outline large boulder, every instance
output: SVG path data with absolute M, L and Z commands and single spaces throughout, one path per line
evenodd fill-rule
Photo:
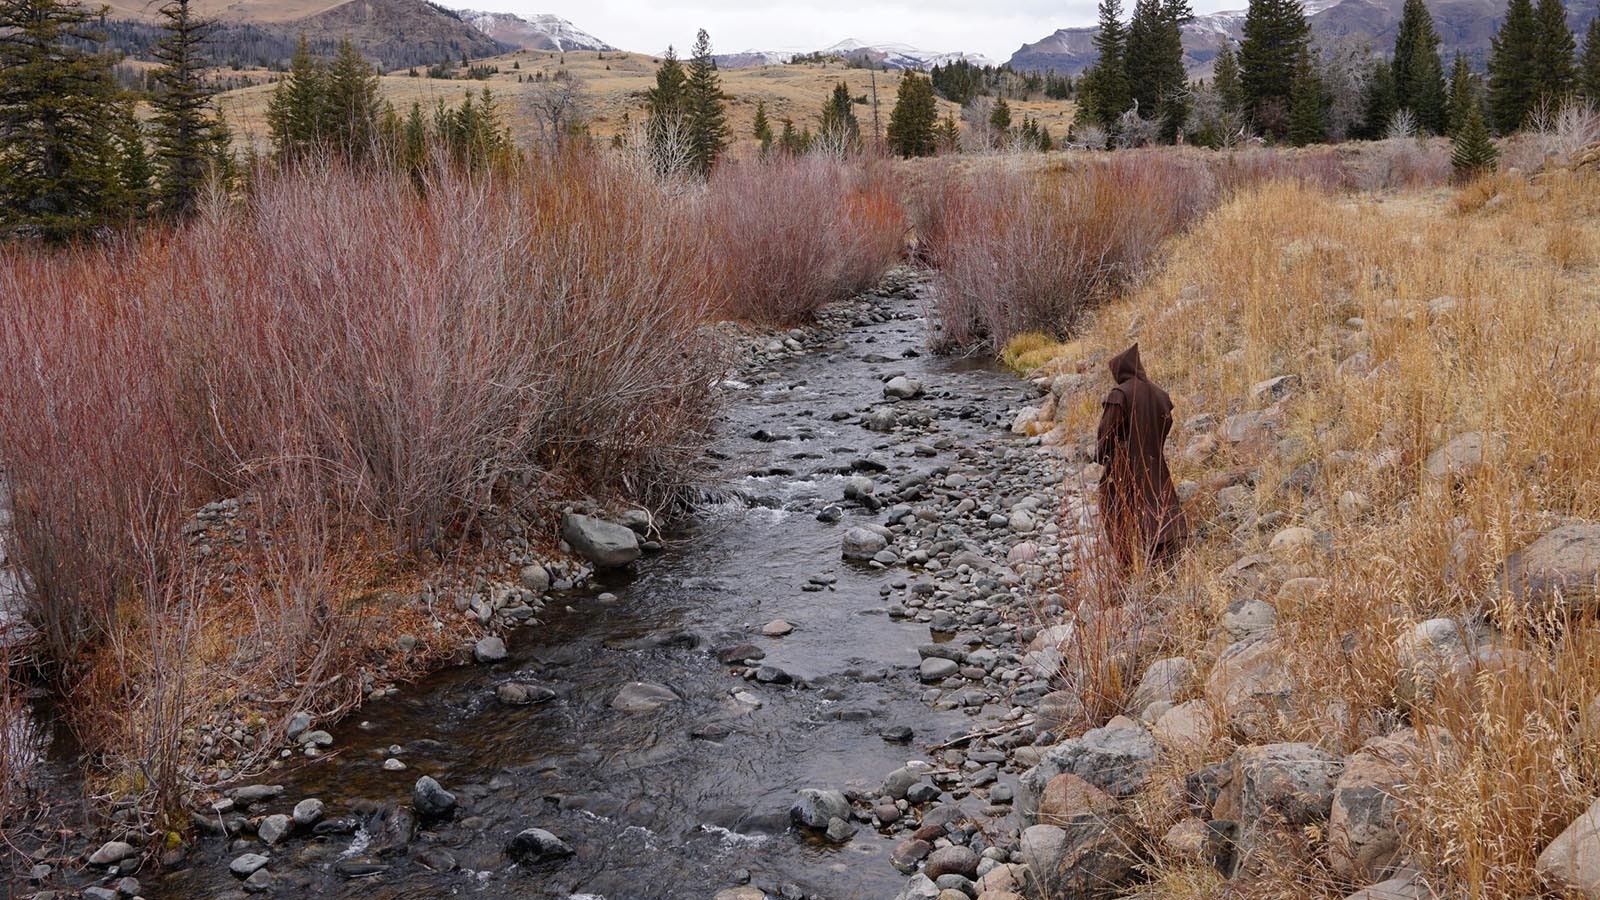
M 1269 737 L 1284 718 L 1292 715 L 1295 702 L 1295 681 L 1288 667 L 1286 648 L 1273 631 L 1242 640 L 1228 646 L 1215 663 L 1206 681 L 1205 697 L 1221 715 L 1225 725 L 1249 740 L 1261 740 Z
M 1190 700 L 1172 707 L 1161 714 L 1152 726 L 1152 734 L 1163 747 L 1173 751 L 1182 752 L 1209 748 L 1220 730 L 1216 716 L 1205 700 Z
M 790 808 L 790 818 L 793 823 L 803 827 L 820 830 L 826 829 L 832 819 L 850 820 L 851 814 L 851 805 L 842 793 L 836 790 L 802 789 L 796 801 Z
M 1334 873 L 1353 883 L 1367 883 L 1387 878 L 1396 873 L 1401 860 L 1403 829 L 1399 818 L 1401 793 L 1417 763 L 1417 745 L 1407 732 L 1373 739 L 1348 758 L 1334 788 L 1328 828 L 1329 862 Z
M 1476 635 L 1462 623 L 1450 618 L 1436 618 L 1419 623 L 1396 639 L 1396 675 L 1394 691 L 1396 701 L 1405 707 L 1429 702 L 1441 687 L 1470 673 L 1474 664 L 1474 649 L 1477 642 Z
M 585 515 L 570 513 L 563 517 L 562 536 L 576 553 L 598 567 L 611 568 L 628 565 L 640 557 L 641 549 L 636 532 L 624 525 Z
M 1184 657 L 1171 657 L 1154 661 L 1147 667 L 1133 693 L 1128 707 L 1136 713 L 1141 712 L 1151 704 L 1160 701 L 1171 704 L 1187 689 L 1196 672 L 1195 663 Z
M 575 855 L 575 850 L 551 832 L 538 828 L 529 828 L 520 832 L 509 841 L 506 848 L 506 855 L 521 865 L 537 868 L 555 866 Z
M 841 553 L 843 558 L 862 561 L 870 560 L 879 552 L 888 548 L 888 536 L 881 531 L 870 527 L 862 526 L 851 528 L 843 535 Z
M 1424 463 L 1424 473 L 1431 481 L 1440 482 L 1458 480 L 1468 478 L 1483 470 L 1485 466 L 1504 453 L 1505 441 L 1497 436 L 1476 432 L 1467 432 L 1456 436 L 1432 452 Z
M 1031 819 L 1037 812 L 1045 788 L 1052 779 L 1061 774 L 1072 774 L 1112 796 L 1119 798 L 1131 795 L 1147 782 L 1158 757 L 1158 748 L 1154 738 L 1145 726 L 1119 715 L 1102 728 L 1092 730 L 1077 738 L 1064 741 L 1048 750 L 1037 765 L 1024 772 L 1019 781 L 1018 804 L 1024 816 Z
M 1344 900 L 1434 900 L 1436 893 L 1421 882 L 1415 872 L 1408 872 L 1367 887 L 1348 895 Z
M 1020 846 L 1022 857 L 1042 895 L 1052 897 L 1097 898 L 1119 896 L 1123 889 L 1137 874 L 1139 837 L 1125 815 L 1114 809 L 1116 803 L 1103 795 L 1112 805 L 1111 809 L 1085 809 L 1061 825 L 1045 824 L 1031 826 L 1022 832 Z
M 1536 862 L 1537 870 L 1546 883 L 1564 895 L 1600 900 L 1600 801 L 1596 801 L 1561 833 L 1539 856 Z
M 1310 744 L 1300 743 L 1280 743 L 1266 745 L 1241 747 L 1234 754 L 1230 779 L 1218 799 L 1215 817 L 1253 824 L 1268 819 L 1294 828 L 1322 822 L 1328 818 L 1333 800 L 1334 786 L 1343 768 L 1340 760 Z
M 426 820 L 441 818 L 448 816 L 455 810 L 457 802 L 456 796 L 442 787 L 433 777 L 424 775 L 415 782 L 413 793 L 413 808 L 419 818 Z
M 1536 614 L 1554 613 L 1563 614 L 1592 612 L 1600 602 L 1596 587 L 1600 582 L 1600 523 L 1579 523 L 1560 527 L 1546 533 L 1505 560 L 1499 576 L 1499 586 L 1504 593 L 1531 606 Z

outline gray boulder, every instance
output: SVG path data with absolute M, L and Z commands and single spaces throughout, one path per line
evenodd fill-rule
M 1335 785 L 1329 819 L 1328 837 L 1330 867 L 1335 874 L 1354 883 L 1372 882 L 1395 874 L 1401 859 L 1403 831 L 1400 820 L 1401 794 L 1417 761 L 1415 740 L 1407 732 L 1370 740 L 1347 759 Z
M 540 867 L 558 864 L 575 855 L 574 849 L 549 831 L 538 828 L 529 828 L 520 832 L 509 841 L 506 847 L 506 855 L 519 864 L 532 867 Z
M 1249 739 L 1259 739 L 1270 734 L 1281 719 L 1292 714 L 1295 700 L 1295 683 L 1286 663 L 1285 648 L 1272 632 L 1237 642 L 1226 648 L 1213 666 L 1205 684 L 1205 695 L 1212 707 L 1220 712 L 1226 726 L 1239 732 Z
M 1147 782 L 1158 757 L 1158 748 L 1154 738 L 1145 726 L 1119 715 L 1102 728 L 1092 730 L 1077 738 L 1064 741 L 1048 750 L 1037 765 L 1024 772 L 1019 781 L 1018 807 L 1029 821 L 1036 815 L 1047 784 L 1058 775 L 1071 773 L 1115 798 L 1130 796 Z
M 1424 473 L 1431 480 L 1438 482 L 1468 478 L 1482 470 L 1486 464 L 1503 453 L 1505 448 L 1505 440 L 1493 435 L 1486 435 L 1480 432 L 1467 432 L 1456 436 L 1432 452 L 1424 463 Z
M 434 819 L 446 817 L 452 813 L 456 807 L 457 799 L 454 794 L 444 789 L 433 777 L 424 775 L 416 780 L 413 790 L 413 808 L 420 819 Z
M 1195 676 L 1196 668 L 1193 662 L 1184 657 L 1170 657 L 1152 662 L 1146 669 L 1132 695 L 1128 708 L 1141 712 L 1151 704 L 1160 701 L 1174 703 Z
M 681 701 L 678 695 L 664 685 L 645 682 L 633 682 L 624 686 L 613 699 L 611 703 L 612 708 L 629 713 L 639 713 L 656 711 L 670 704 Z
M 591 516 L 569 513 L 563 517 L 562 536 L 577 554 L 598 567 L 613 568 L 627 565 L 640 557 L 641 551 L 637 533 L 628 527 Z
M 849 820 L 851 816 L 851 806 L 842 793 L 836 790 L 802 789 L 797 800 L 790 808 L 790 819 L 795 825 L 818 830 L 825 830 L 833 819 Z
M 841 550 L 843 558 L 854 560 L 870 560 L 879 552 L 888 548 L 888 540 L 886 536 L 870 528 L 864 527 L 854 527 L 846 531 L 843 537 Z
M 1564 895 L 1597 900 L 1600 896 L 1600 801 L 1596 801 L 1564 830 L 1537 858 L 1536 869 L 1545 881 Z
M 1328 818 L 1334 798 L 1334 788 L 1343 768 L 1342 761 L 1312 745 L 1303 743 L 1280 743 L 1239 748 L 1234 754 L 1231 779 L 1218 803 L 1217 817 L 1252 823 L 1271 817 L 1288 825 L 1299 827 L 1323 822 Z
M 1499 586 L 1504 593 L 1530 605 L 1536 614 L 1551 612 L 1581 614 L 1593 611 L 1600 603 L 1597 587 L 1600 582 L 1600 523 L 1581 523 L 1568 525 L 1549 531 L 1527 546 L 1511 554 L 1505 561 L 1499 576 Z

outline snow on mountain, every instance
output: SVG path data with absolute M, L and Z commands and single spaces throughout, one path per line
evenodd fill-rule
M 928 52 L 901 43 L 885 43 L 871 44 L 854 39 L 846 39 L 820 51 L 824 54 L 840 56 L 852 61 L 888 69 L 928 69 L 935 65 L 945 65 L 960 60 L 983 66 L 995 65 L 993 61 L 979 54 L 962 52 Z
M 506 44 L 532 50 L 576 51 L 581 50 L 610 51 L 616 48 L 577 28 L 569 20 L 549 14 L 527 16 L 505 13 L 460 10 L 461 18 L 489 37 Z

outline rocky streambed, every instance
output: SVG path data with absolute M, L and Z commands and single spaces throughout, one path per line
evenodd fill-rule
M 1040 390 L 986 365 L 927 354 L 925 280 L 898 271 L 879 290 L 827 315 L 820 326 L 751 342 L 747 363 L 722 386 L 730 394 L 713 454 L 721 484 L 687 525 L 660 537 L 666 551 L 570 587 L 561 578 L 543 591 L 535 621 L 476 647 L 476 663 L 444 671 L 370 703 L 341 723 L 296 722 L 311 751 L 289 754 L 257 784 L 230 790 L 194 815 L 203 837 L 175 868 L 160 871 L 140 848 L 111 842 L 95 849 L 69 883 L 96 896 L 561 897 L 649 898 L 896 897 L 1003 890 L 1020 871 L 1018 803 L 1029 791 L 1017 778 L 1050 739 L 1036 707 L 1051 688 L 1026 649 L 1062 602 L 1043 589 L 1088 514 L 1039 440 L 1012 436 L 1013 418 Z M 59 871 L 20 894 L 62 888 Z

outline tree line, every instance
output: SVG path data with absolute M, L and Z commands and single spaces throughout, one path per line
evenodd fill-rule
M 1241 41 L 1221 40 L 1210 82 L 1189 83 L 1184 74 L 1180 27 L 1190 18 L 1186 0 L 1136 0 L 1131 18 L 1124 23 L 1121 0 L 1099 0 L 1098 60 L 1077 84 L 1083 123 L 1093 127 L 1092 138 L 1123 146 L 1183 140 L 1217 147 L 1254 135 L 1294 144 L 1407 134 L 1462 135 L 1490 129 L 1503 135 L 1527 127 L 1535 115 L 1574 98 L 1600 104 L 1600 17 L 1590 23 L 1581 51 L 1559 0 L 1509 0 L 1506 16 L 1493 40 L 1485 78 L 1473 71 L 1465 57 L 1458 53 L 1447 70 L 1439 51 L 1440 39 L 1424 0 L 1406 0 L 1391 55 L 1385 58 L 1348 45 L 1314 47 L 1310 26 L 1299 0 L 1249 0 Z

